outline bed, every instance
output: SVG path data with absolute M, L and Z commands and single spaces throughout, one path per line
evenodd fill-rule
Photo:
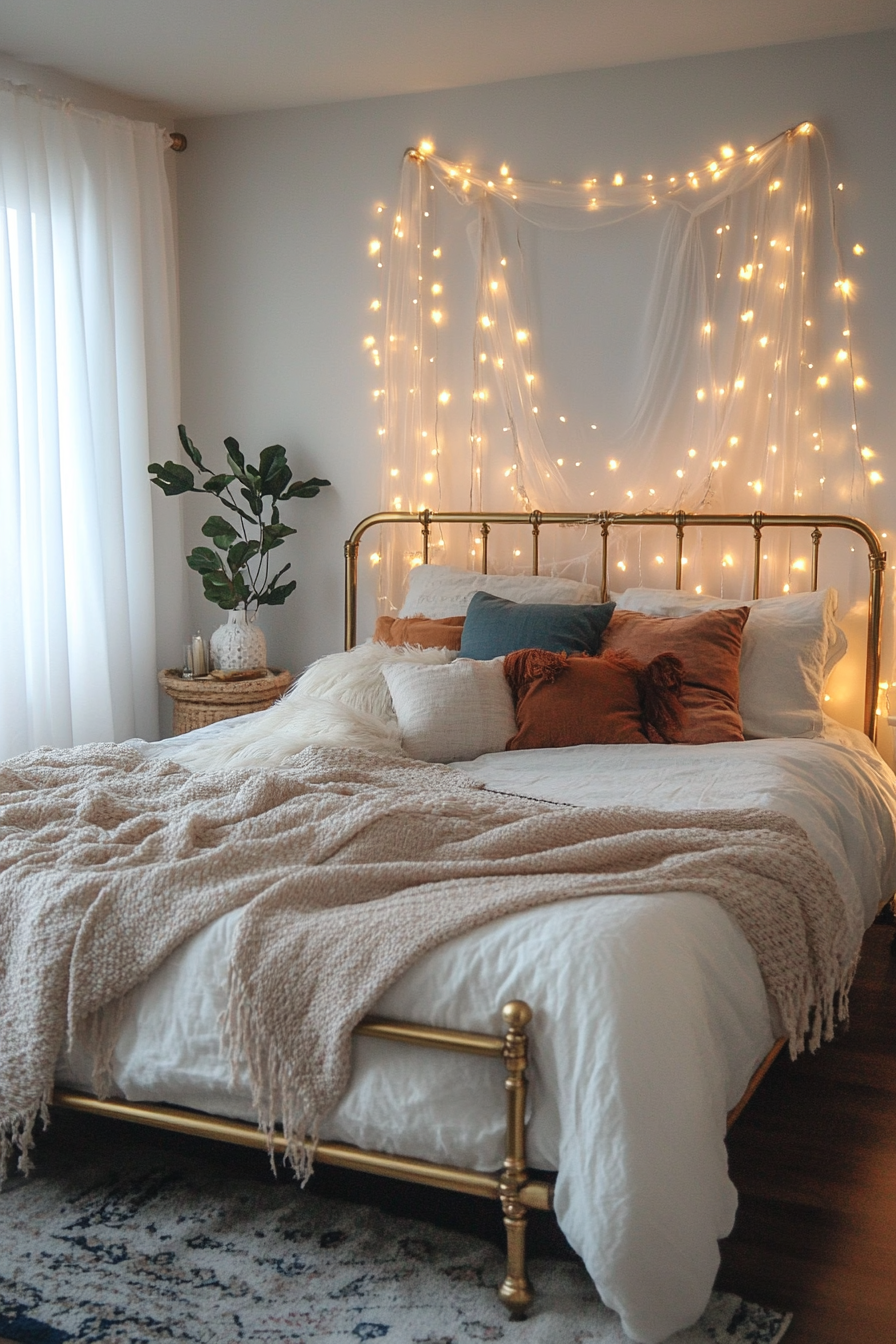
M 427 950 L 382 993 L 353 1036 L 351 1083 L 322 1125 L 315 1158 L 501 1200 L 508 1234 L 508 1274 L 500 1292 L 512 1315 L 524 1313 L 533 1297 L 525 1269 L 525 1211 L 553 1207 L 562 1229 L 631 1338 L 652 1344 L 697 1318 L 709 1295 L 718 1262 L 717 1241 L 731 1230 L 736 1204 L 723 1146 L 727 1126 L 788 1034 L 766 990 L 754 946 L 728 910 L 699 883 L 639 888 L 619 877 L 619 887 L 574 896 L 515 910 Z M 754 605 L 715 603 L 720 619 L 755 631 L 751 678 L 744 678 L 744 717 L 759 715 L 751 740 L 688 743 L 641 740 L 497 750 L 502 720 L 492 715 L 477 742 L 469 683 L 453 689 L 466 739 L 448 769 L 522 815 L 587 813 L 770 815 L 794 844 L 796 829 L 834 882 L 844 989 L 865 928 L 896 888 L 896 781 L 874 748 L 884 552 L 866 524 L 843 518 L 575 515 L 437 515 L 420 514 L 423 562 L 399 620 L 455 623 L 476 592 L 509 607 L 566 606 L 570 611 L 607 605 L 607 542 L 612 527 L 673 527 L 677 544 L 676 588 L 664 593 L 622 593 L 616 607 L 643 620 L 688 620 L 712 607 L 681 593 L 683 539 L 689 526 L 747 527 L 755 544 Z M 218 1024 L 227 1007 L 227 969 L 243 913 L 236 907 L 188 938 L 129 996 L 112 1055 L 112 1097 L 91 1096 L 92 1059 L 75 1044 L 57 1063 L 55 1104 L 244 1143 L 262 1144 L 247 1069 L 232 1070 Z M 420 729 L 412 696 L 402 728 L 403 685 L 472 661 L 490 668 L 502 658 L 378 641 L 312 667 L 293 696 L 261 715 L 213 726 L 143 752 L 196 768 L 277 766 L 294 751 L 382 750 L 392 762 Z M 820 537 L 830 528 L 846 530 L 867 545 L 871 573 L 861 732 L 837 725 L 823 714 L 824 681 L 844 643 L 833 620 L 833 598 L 818 587 Z M 596 593 L 539 575 L 539 533 L 554 521 L 595 524 L 605 540 L 601 581 Z M 786 525 L 812 529 L 810 589 L 790 602 L 758 598 L 762 530 Z M 463 578 L 428 563 L 431 530 L 449 521 L 482 529 L 482 572 Z M 488 530 L 521 522 L 532 532 L 533 577 L 488 575 Z M 358 550 L 364 531 L 409 517 L 376 515 L 360 524 L 346 546 L 346 647 L 356 642 Z M 769 665 L 769 648 L 791 649 L 797 697 L 783 706 L 785 737 L 769 733 L 768 679 L 788 686 L 786 660 Z M 424 758 L 435 727 L 450 718 L 441 699 L 422 733 Z M 346 666 L 364 671 L 346 691 Z

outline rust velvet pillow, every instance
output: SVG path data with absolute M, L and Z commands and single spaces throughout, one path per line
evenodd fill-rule
M 509 654 L 504 661 L 504 674 L 514 694 L 517 732 L 507 743 L 508 750 L 595 744 L 634 744 L 666 739 L 680 724 L 681 666 L 675 655 L 663 654 L 645 666 L 625 654 L 611 652 L 601 656 L 573 655 L 529 649 Z
M 433 619 L 420 616 L 402 617 L 379 616 L 376 621 L 373 639 L 394 647 L 407 644 L 425 648 L 445 648 L 459 652 L 465 617 L 461 616 Z
M 739 693 L 739 665 L 743 629 L 749 614 L 749 606 L 725 610 L 711 610 L 690 616 L 671 618 L 649 616 L 617 608 L 603 637 L 602 650 L 626 653 L 644 664 L 663 652 L 676 654 L 683 665 L 682 703 L 685 711 L 682 727 L 670 740 L 688 744 L 743 740 L 743 726 L 738 707 Z

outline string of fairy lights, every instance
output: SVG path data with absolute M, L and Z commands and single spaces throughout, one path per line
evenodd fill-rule
M 850 502 L 884 482 L 874 448 L 861 437 L 859 405 L 870 384 L 854 349 L 851 312 L 865 246 L 855 241 L 848 271 L 837 235 L 837 200 L 845 184 L 821 182 L 807 145 L 822 138 L 807 121 L 758 146 L 725 145 L 700 168 L 664 177 L 649 172 L 633 179 L 622 170 L 572 183 L 523 181 L 505 161 L 493 175 L 442 157 L 426 139 L 404 157 L 397 208 L 375 204 L 376 232 L 367 245 L 377 281 L 363 343 L 374 370 L 384 468 L 383 507 L 416 513 L 425 508 L 506 509 L 560 511 L 593 507 L 628 512 L 690 510 L 843 511 L 825 507 L 828 495 Z M 539 360 L 540 334 L 532 325 L 524 259 L 502 242 L 501 210 L 536 226 L 551 226 L 562 213 L 579 229 L 604 228 L 661 209 L 670 219 L 673 263 L 657 282 L 665 285 L 667 331 L 660 323 L 629 431 L 609 444 L 599 422 L 556 406 L 559 389 L 548 386 Z M 436 226 L 437 190 L 478 215 L 478 279 L 473 332 L 454 326 L 448 267 Z M 386 554 L 386 539 L 371 563 L 389 565 L 382 591 L 398 591 L 408 567 L 421 561 L 413 544 Z M 451 386 L 441 373 L 443 343 L 449 338 L 469 351 L 467 386 Z M 818 289 L 818 223 L 829 217 L 833 275 Z M 738 556 L 724 549 L 691 586 L 700 593 L 717 562 L 722 579 L 738 567 Z M 777 580 L 784 593 L 808 566 L 807 557 L 789 552 Z M 673 337 L 688 331 L 687 359 L 671 357 Z M 458 465 L 468 460 L 466 499 L 457 498 Z M 835 336 L 828 296 L 840 303 Z M 444 501 L 448 463 L 455 497 Z M 614 561 L 622 575 L 631 567 L 626 553 Z M 659 551 L 648 563 L 660 567 L 669 559 Z M 468 427 L 459 418 L 467 403 Z

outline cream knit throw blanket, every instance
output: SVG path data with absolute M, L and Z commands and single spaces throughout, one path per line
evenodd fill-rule
M 284 768 L 191 774 L 169 761 L 147 760 L 131 747 L 103 746 L 37 751 L 0 766 L 0 1177 L 15 1146 L 26 1171 L 33 1126 L 51 1099 L 55 1062 L 67 1041 L 79 1040 L 94 1050 L 96 1091 L 109 1089 L 111 1057 L 128 994 L 188 937 L 228 910 L 244 907 L 231 968 L 227 1038 L 233 1060 L 247 1059 L 260 1126 L 269 1133 L 282 1123 L 296 1170 L 307 1172 L 319 1121 L 333 1108 L 349 1082 L 351 1030 L 384 991 L 415 959 L 443 941 L 509 913 L 574 897 L 622 893 L 703 892 L 717 899 L 738 922 L 755 951 L 768 991 L 778 1006 L 794 1053 L 831 1032 L 835 1016 L 842 1014 L 852 969 L 845 913 L 830 872 L 797 824 L 782 815 L 757 811 L 667 812 L 581 809 L 491 794 L 451 769 L 343 748 L 309 747 Z

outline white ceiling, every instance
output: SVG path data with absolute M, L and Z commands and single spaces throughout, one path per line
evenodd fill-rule
M 48 67 L 184 113 L 210 114 L 274 108 L 447 88 L 524 77 L 863 32 L 896 27 L 896 0 L 64 0 L 0 0 L 0 49 L 19 60 Z

